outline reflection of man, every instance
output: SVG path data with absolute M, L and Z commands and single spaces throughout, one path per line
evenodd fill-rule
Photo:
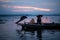
M 41 19 L 42 15 L 38 15 L 37 18 L 37 23 L 40 24 L 41 24 Z

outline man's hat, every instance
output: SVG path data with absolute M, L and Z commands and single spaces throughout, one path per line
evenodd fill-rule
M 42 17 L 44 15 L 37 15 L 37 17 Z

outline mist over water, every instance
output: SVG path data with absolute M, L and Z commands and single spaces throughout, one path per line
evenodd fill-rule
M 18 29 L 21 30 L 22 27 L 20 25 L 15 24 L 16 21 L 18 21 L 20 19 L 21 16 L 6 16 L 6 17 L 1 17 L 0 19 L 4 20 L 2 22 L 4 21 L 4 23 L 0 24 L 0 40 L 60 40 L 60 30 L 42 30 L 42 34 L 41 35 L 42 35 L 42 39 L 39 38 L 39 37 L 37 37 L 37 31 L 34 31 L 34 32 L 25 32 L 25 34 L 24 34 L 24 31 L 21 32 L 22 34 L 20 34 L 16 31 Z M 52 22 L 53 20 L 55 23 L 58 23 L 59 22 L 60 17 L 58 16 L 57 17 L 52 16 L 52 17 L 47 17 L 49 19 L 49 18 L 52 19 L 50 21 Z M 29 16 L 29 18 L 33 18 L 36 19 L 36 17 L 35 16 Z M 20 37 L 23 34 L 23 37 Z M 54 18 L 57 18 L 57 19 L 54 19 Z M 46 16 L 45 17 L 46 18 Z M 36 21 L 36 20 L 35 20 Z M 52 20 L 52 21 L 51 21 Z M 49 22 L 49 21 L 48 21 Z

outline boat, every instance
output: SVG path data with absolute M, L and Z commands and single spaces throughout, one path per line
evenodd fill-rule
M 23 29 L 24 28 L 33 29 L 37 30 L 35 29 L 60 29 L 60 23 L 49 23 L 37 24 L 38 23 L 32 24 L 23 24 L 19 23 L 16 25 L 21 25 Z

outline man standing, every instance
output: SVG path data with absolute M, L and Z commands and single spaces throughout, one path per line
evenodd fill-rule
M 41 24 L 41 19 L 42 15 L 38 15 L 37 18 L 37 24 Z

